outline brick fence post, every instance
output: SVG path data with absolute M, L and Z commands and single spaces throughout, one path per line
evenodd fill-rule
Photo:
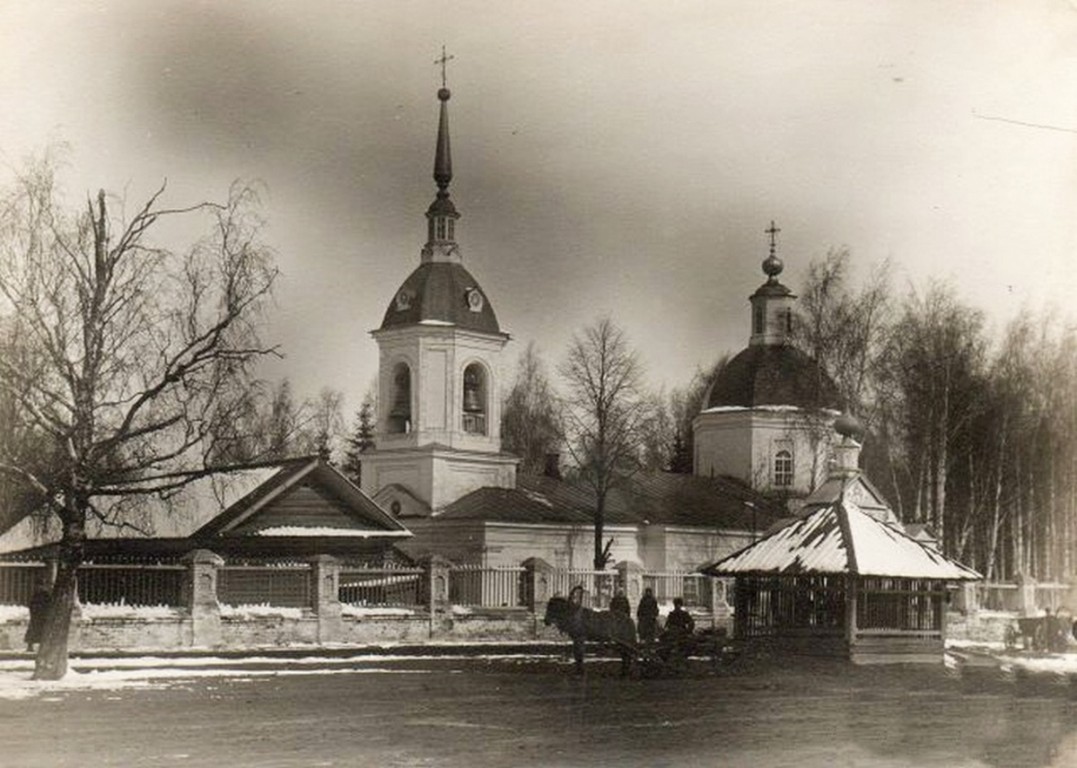
M 430 636 L 434 637 L 439 621 L 450 611 L 449 588 L 451 561 L 437 555 L 431 555 L 420 561 L 425 573 L 427 606 L 430 614 Z
M 339 597 L 340 563 L 334 556 L 321 554 L 311 558 L 312 598 L 312 606 L 317 618 L 317 639 L 319 643 L 340 641 L 343 636 L 342 612 Z
M 522 562 L 524 570 L 524 585 L 526 592 L 526 605 L 532 613 L 534 618 L 534 634 L 538 634 L 540 628 L 539 624 L 545 615 L 546 606 L 552 594 L 553 582 L 553 567 L 543 559 L 536 557 L 531 557 Z
M 188 553 L 184 559 L 189 565 L 187 592 L 192 623 L 191 646 L 218 646 L 222 644 L 220 609 L 217 595 L 218 571 L 225 564 L 221 557 L 209 550 L 199 549 Z
M 734 587 L 734 579 L 710 577 L 711 593 L 711 602 L 712 624 L 714 628 L 724 627 L 728 634 L 732 634 L 732 627 L 733 607 L 729 601 Z

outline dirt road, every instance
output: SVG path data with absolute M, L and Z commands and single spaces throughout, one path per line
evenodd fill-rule
M 987 679 L 971 682 L 935 671 L 902 671 L 827 665 L 801 672 L 790 664 L 720 673 L 703 665 L 678 678 L 619 679 L 615 664 L 593 664 L 584 678 L 575 678 L 567 665 L 549 660 L 423 660 L 361 664 L 352 670 L 253 677 L 245 675 L 167 680 L 154 690 L 74 691 L 0 704 L 0 766 L 424 766 L 481 768 L 495 766 L 813 766 L 1077 766 L 1077 706 L 1065 681 L 1041 681 L 1032 686 Z

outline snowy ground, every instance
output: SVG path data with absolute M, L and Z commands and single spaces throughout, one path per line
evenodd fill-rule
M 852 668 L 845 664 L 812 662 L 719 669 L 701 661 L 681 676 L 619 679 L 615 662 L 589 663 L 587 676 L 577 679 L 563 660 L 546 658 L 380 657 L 357 657 L 350 669 L 324 669 L 309 661 L 277 669 L 237 670 L 226 667 L 184 671 L 171 659 L 155 666 L 79 675 L 16 701 L 0 699 L 0 763 L 21 768 L 193 766 L 265 767 L 348 766 L 467 768 L 613 766 L 620 768 L 701 767 L 890 768 L 1061 768 L 1077 763 L 1077 708 L 1067 686 L 980 688 L 943 669 Z M 28 669 L 7 668 L 0 675 L 26 676 Z

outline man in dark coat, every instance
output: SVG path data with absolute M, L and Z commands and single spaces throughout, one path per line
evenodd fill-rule
M 674 607 L 673 611 L 668 615 L 665 624 L 665 630 L 676 638 L 684 638 L 692 635 L 694 631 L 694 620 L 690 614 L 683 608 L 683 599 L 678 597 L 673 600 Z
M 609 605 L 610 612 L 621 614 L 628 617 L 631 617 L 631 609 L 627 598 L 622 590 L 617 590 Z
M 39 586 L 32 596 L 29 607 L 29 620 L 24 639 L 27 645 L 27 651 L 33 652 L 36 644 L 40 643 L 44 632 L 45 621 L 51 601 L 51 593 L 45 586 Z
M 646 644 L 653 643 L 657 634 L 657 620 L 659 613 L 658 605 L 651 588 L 646 588 L 637 607 L 637 622 L 640 641 Z

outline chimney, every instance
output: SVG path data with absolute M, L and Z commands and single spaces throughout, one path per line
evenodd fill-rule
M 562 476 L 560 468 L 560 453 L 555 451 L 545 453 L 545 463 L 544 476 L 560 480 Z

